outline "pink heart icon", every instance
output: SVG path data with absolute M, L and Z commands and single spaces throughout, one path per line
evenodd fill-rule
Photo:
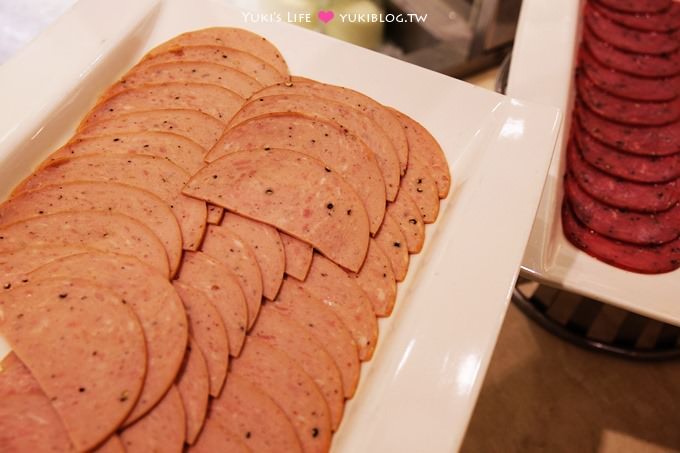
M 330 10 L 326 11 L 322 10 L 320 10 L 317 15 L 320 21 L 321 21 L 326 24 L 331 21 L 334 17 L 334 12 Z

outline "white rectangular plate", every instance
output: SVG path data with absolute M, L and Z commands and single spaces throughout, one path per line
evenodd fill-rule
M 507 91 L 509 95 L 560 108 L 566 114 L 536 219 L 523 261 L 522 270 L 527 277 L 670 323 L 680 324 L 680 305 L 677 298 L 680 293 L 680 271 L 657 275 L 646 275 L 625 271 L 596 260 L 570 244 L 563 235 L 560 214 L 563 191 L 564 159 L 574 97 L 573 76 L 580 36 L 582 1 L 566 0 L 524 0 L 513 52 Z
M 217 25 L 246 27 L 267 37 L 280 48 L 293 73 L 357 89 L 416 118 L 428 128 L 443 146 L 453 170 L 455 188 L 443 203 L 437 224 L 428 227 L 424 252 L 413 257 L 407 280 L 399 286 L 399 298 L 393 316 L 380 322 L 380 342 L 373 361 L 363 366 L 361 383 L 355 398 L 348 403 L 343 424 L 333 440 L 334 452 L 451 452 L 458 448 L 467 425 L 505 313 L 531 227 L 560 124 L 558 109 L 524 103 L 300 28 L 284 24 L 244 24 L 240 13 L 216 1 L 83 0 L 51 29 L 0 70 L 0 90 L 3 106 L 0 116 L 0 197 L 4 197 L 49 152 L 67 139 L 100 90 L 111 83 L 151 47 L 186 30 Z

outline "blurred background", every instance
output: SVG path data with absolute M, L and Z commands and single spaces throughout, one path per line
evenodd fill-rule
M 277 15 L 280 20 L 292 22 L 296 18 L 295 24 L 408 61 L 429 69 L 459 78 L 467 76 L 498 64 L 508 52 L 512 44 L 522 0 L 214 0 L 257 13 Z M 7 59 L 74 4 L 77 0 L 1 0 L 0 5 L 0 64 Z M 318 12 L 334 13 L 323 17 L 326 22 L 319 20 Z

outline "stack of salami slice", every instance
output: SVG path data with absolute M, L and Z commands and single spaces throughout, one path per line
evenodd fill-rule
M 575 78 L 576 98 L 567 154 L 567 170 L 564 181 L 565 197 L 562 209 L 562 222 L 565 235 L 574 245 L 600 260 L 629 271 L 652 274 L 673 271 L 680 266 L 680 138 L 680 3 L 669 0 L 590 0 L 583 10 L 583 35 Z
M 396 300 L 397 284 L 406 277 L 410 254 L 422 250 L 426 225 L 437 220 L 440 199 L 449 193 L 451 178 L 444 154 L 432 135 L 413 119 L 353 90 L 292 76 L 278 50 L 265 39 L 242 29 L 212 28 L 181 34 L 151 51 L 99 99 L 68 143 L 52 153 L 0 206 L 0 332 L 13 349 L 0 368 L 0 452 L 72 451 L 178 452 L 187 449 L 209 452 L 326 452 L 342 419 L 345 401 L 355 395 L 362 362 L 372 358 L 378 339 L 378 317 L 390 316 Z

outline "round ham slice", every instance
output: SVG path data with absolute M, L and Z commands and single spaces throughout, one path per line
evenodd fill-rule
M 676 51 L 680 45 L 680 41 L 676 32 L 667 33 L 649 32 L 632 29 L 621 25 L 607 18 L 597 9 L 587 4 L 585 9 L 584 16 L 585 23 L 593 33 L 602 40 L 609 43 L 613 46 L 625 51 L 638 53 L 653 54 L 657 55 L 666 54 Z
M 645 246 L 629 244 L 607 238 L 587 228 L 576 219 L 566 199 L 562 208 L 562 222 L 564 234 L 573 245 L 590 255 L 604 262 L 623 269 L 639 273 L 656 274 L 670 272 L 680 267 L 680 238 L 659 246 Z
M 179 109 L 162 109 L 120 114 L 113 118 L 100 121 L 78 131 L 75 136 L 75 140 L 93 137 L 117 135 L 127 133 L 152 132 L 164 132 L 173 133 L 189 139 L 201 146 L 207 152 L 219 139 L 223 132 L 224 126 L 221 122 L 204 113 L 195 110 Z
M 68 182 L 56 185 L 48 185 L 20 193 L 0 206 L 0 225 L 7 224 L 26 219 L 60 212 L 78 210 L 103 211 L 116 212 L 138 220 L 154 233 L 162 243 L 166 252 L 171 275 L 177 271 L 182 251 L 182 240 L 180 228 L 172 211 L 165 202 L 152 193 L 142 189 L 124 184 L 108 182 Z
M 8 252 L 4 252 L 0 253 L 0 288 L 9 289 L 27 279 L 26 275 L 36 269 L 56 259 L 89 251 L 90 249 L 83 247 L 73 246 L 48 245 L 44 246 L 30 246 L 24 247 Z
M 238 281 L 231 271 L 214 259 L 201 252 L 186 252 L 183 261 L 179 274 L 178 280 L 196 289 L 203 291 L 209 298 L 211 302 L 219 312 L 228 334 L 230 355 L 235 356 L 239 355 L 245 339 L 245 334 L 248 321 L 248 315 L 246 301 Z
M 178 62 L 169 62 L 143 66 L 132 70 L 124 76 L 105 93 L 101 99 L 106 99 L 122 91 L 146 84 L 155 84 L 173 82 L 207 83 L 231 90 L 246 100 L 253 94 L 264 86 L 248 75 L 235 69 L 213 63 L 197 61 L 180 61 Z
M 410 259 L 407 247 L 407 241 L 396 220 L 388 213 L 379 232 L 374 238 L 376 243 L 388 258 L 390 262 L 396 280 L 400 282 L 405 279 L 408 269 Z
M 309 270 L 313 256 L 313 247 L 306 243 L 285 233 L 280 233 L 281 241 L 283 245 L 285 256 L 285 273 L 299 280 L 304 280 Z
M 201 146 L 189 139 L 180 135 L 168 132 L 134 132 L 100 136 L 73 140 L 68 143 L 53 153 L 42 163 L 41 167 L 46 166 L 59 159 L 92 154 L 141 154 L 154 156 L 167 159 L 187 172 L 193 174 L 205 165 L 203 159 L 205 151 Z
M 303 451 L 312 453 L 317 452 L 326 452 L 330 449 L 331 435 L 331 419 L 328 407 L 319 389 L 312 379 L 287 355 L 270 346 L 260 339 L 252 337 L 247 342 L 240 357 L 234 360 L 229 379 L 233 376 L 243 378 L 268 395 L 285 413 L 295 429 Z
M 624 73 L 607 67 L 599 62 L 586 47 L 582 47 L 579 56 L 579 66 L 588 78 L 596 85 L 603 90 L 621 98 L 643 101 L 668 101 L 677 97 L 680 90 L 680 77 L 664 78 L 645 78 Z
M 221 317 L 220 313 L 205 292 L 192 287 L 175 279 L 173 286 L 183 301 L 189 322 L 189 328 L 191 336 L 200 349 L 206 362 L 210 378 L 210 395 L 217 397 L 220 393 L 226 377 L 229 360 L 229 346 L 227 332 Z
M 610 238 L 636 244 L 646 245 L 653 244 L 662 244 L 676 239 L 680 234 L 680 209 L 677 204 L 667 211 L 655 214 L 641 213 L 617 209 L 600 202 L 587 195 L 571 177 L 566 176 L 564 185 L 566 194 L 573 212 L 582 223 L 591 229 Z
M 661 126 L 677 120 L 680 116 L 680 99 L 657 102 L 635 101 L 626 100 L 610 94 L 600 89 L 589 79 L 585 75 L 577 76 L 578 95 L 585 105 L 594 112 L 610 120 L 630 125 L 649 126 Z
M 249 150 L 283 149 L 299 152 L 319 161 L 327 168 L 341 177 L 350 185 L 359 196 L 369 217 L 371 232 L 377 231 L 383 219 L 385 208 L 385 185 L 375 157 L 359 139 L 337 124 L 297 113 L 272 113 L 247 120 L 228 130 L 206 157 L 206 161 L 211 162 L 229 154 Z
M 138 111 L 161 109 L 186 109 L 195 110 L 207 114 L 224 124 L 228 123 L 232 117 L 242 106 L 244 99 L 234 92 L 211 84 L 183 82 L 168 82 L 160 84 L 141 85 L 133 89 L 123 91 L 97 104 L 83 120 L 77 130 L 80 130 L 99 121 L 112 118 L 118 115 Z
M 357 346 L 349 330 L 331 308 L 302 288 L 301 284 L 294 279 L 289 278 L 284 281 L 276 300 L 267 304 L 283 315 L 296 322 L 314 336 L 326 349 L 333 358 L 341 374 L 345 398 L 351 398 L 354 394 L 359 381 L 360 365 Z
M 395 276 L 389 259 L 372 238 L 369 244 L 369 248 L 365 262 L 359 272 L 350 274 L 359 286 L 365 293 L 371 301 L 376 316 L 383 317 L 389 316 L 393 309 L 396 299 L 397 288 Z
M 572 132 L 584 159 L 590 164 L 598 169 L 611 175 L 633 181 L 645 183 L 653 183 L 670 181 L 680 177 L 680 153 L 667 156 L 644 156 L 627 153 L 608 146 L 600 142 L 581 129 L 577 122 L 572 122 Z
M 177 36 L 152 49 L 147 55 L 146 59 L 179 47 L 215 45 L 236 49 L 257 56 L 272 66 L 282 75 L 288 76 L 288 67 L 282 55 L 274 45 L 264 37 L 244 29 L 228 27 L 212 27 L 200 30 L 190 31 Z
M 571 142 L 567 149 L 567 159 L 569 171 L 581 188 L 591 196 L 609 205 L 623 209 L 645 212 L 658 212 L 667 210 L 677 203 L 680 193 L 676 179 L 667 183 L 653 184 L 641 184 L 610 176 L 596 169 L 585 162 L 575 144 Z
M 345 181 L 318 161 L 301 153 L 277 149 L 233 152 L 213 162 L 191 178 L 183 192 L 188 195 L 205 200 L 239 214 L 271 225 L 308 243 L 337 263 L 351 270 L 358 270 L 363 262 L 368 245 L 369 232 L 368 218 L 360 198 Z
M 251 337 L 255 337 L 287 355 L 308 374 L 317 385 L 330 409 L 331 427 L 335 432 L 339 426 L 342 419 L 344 408 L 344 399 L 341 375 L 333 359 L 321 343 L 298 323 L 288 318 L 275 309 L 266 304 L 262 308 L 261 313 L 250 334 Z
M 130 307 L 110 290 L 79 279 L 48 279 L 35 280 L 0 293 L 0 332 L 43 389 L 62 421 L 75 447 L 80 451 L 91 449 L 109 437 L 120 425 L 133 407 L 141 391 L 146 367 L 145 343 L 141 327 Z
M 169 276 L 168 260 L 164 247 L 154 233 L 141 223 L 129 217 L 116 213 L 96 211 L 66 211 L 23 220 L 0 227 L 0 254 L 32 246 L 45 246 L 62 245 L 89 248 L 105 252 L 133 256 L 158 271 L 165 276 Z
M 255 256 L 263 281 L 263 296 L 272 301 L 276 296 L 282 283 L 286 259 L 282 242 L 279 232 L 269 225 L 230 212 L 225 214 L 221 225 L 236 233 L 249 245 Z
M 425 235 L 425 225 L 419 208 L 411 196 L 405 191 L 400 191 L 394 202 L 388 203 L 387 212 L 397 223 L 405 239 L 409 253 L 419 253 L 424 245 Z
M 265 392 L 238 375 L 231 374 L 221 395 L 211 402 L 208 418 L 208 423 L 215 422 L 237 436 L 252 452 L 273 453 L 282 452 L 301 453 L 302 449 L 295 430 L 291 421 L 286 414 Z
M 629 74 L 647 77 L 670 77 L 680 74 L 680 52 L 675 52 L 669 55 L 660 55 L 640 54 L 622 51 L 614 47 L 603 41 L 592 33 L 587 27 L 584 27 L 583 36 L 583 43 L 592 53 L 597 60 L 609 67 Z
M 202 353 L 200 349 L 193 340 L 187 346 L 184 362 L 177 377 L 177 389 L 181 396 L 186 418 L 186 442 L 189 444 L 194 444 L 204 424 L 208 407 L 210 382 L 207 365 Z
M 181 191 L 189 178 L 189 174 L 168 160 L 152 156 L 133 154 L 98 154 L 58 160 L 40 169 L 28 178 L 14 191 L 14 195 L 29 190 L 34 190 L 44 186 L 76 181 L 117 182 L 149 191 L 165 202 L 172 210 L 181 229 L 184 249 L 193 250 L 198 249 L 205 230 L 207 213 L 205 203 L 182 195 Z
M 185 413 L 180 394 L 176 387 L 172 386 L 161 401 L 148 413 L 141 419 L 121 432 L 120 436 L 127 453 L 146 453 L 150 452 L 179 453 L 183 451 L 186 433 Z
M 177 46 L 165 51 L 146 56 L 140 63 L 133 68 L 131 72 L 147 66 L 170 62 L 204 62 L 216 64 L 237 70 L 254 79 L 264 87 L 285 81 L 286 77 L 278 72 L 275 68 L 257 56 L 234 48 L 214 45 L 191 45 L 189 46 Z
M 248 329 L 253 325 L 259 313 L 262 296 L 262 276 L 254 253 L 248 244 L 237 234 L 225 226 L 209 226 L 202 245 L 202 251 L 230 270 L 237 279 L 244 294 L 248 310 Z
M 448 195 L 451 185 L 451 176 L 448 163 L 445 155 L 439 144 L 429 131 L 418 122 L 406 115 L 394 109 L 390 109 L 393 114 L 397 117 L 404 130 L 408 142 L 410 155 L 416 155 L 425 165 L 434 178 L 438 191 L 439 198 L 444 198 Z
M 662 126 L 650 127 L 628 126 L 609 121 L 593 113 L 586 107 L 579 104 L 576 109 L 577 117 L 581 127 L 591 135 L 605 144 L 630 153 L 648 156 L 666 156 L 680 152 L 680 122 Z
M 3 428 L 0 432 L 0 446 L 4 451 L 13 452 L 71 452 L 75 451 L 61 420 L 37 382 L 30 372 L 15 354 L 11 351 L 0 363 L 0 423 Z
M 62 278 L 74 277 L 89 281 L 109 289 L 126 301 L 138 318 L 146 341 L 147 369 L 142 392 L 134 408 L 123 424 L 129 425 L 149 411 L 163 396 L 174 381 L 183 359 L 188 338 L 188 323 L 182 302 L 167 279 L 133 257 L 95 252 L 89 252 L 56 259 L 28 274 L 29 280 L 57 277 Z
M 438 191 L 435 179 L 428 166 L 417 154 L 411 153 L 409 159 L 407 171 L 401 181 L 401 191 L 405 191 L 414 201 L 420 210 L 423 221 L 427 224 L 435 221 L 439 212 L 439 202 Z
M 300 77 L 294 76 L 291 81 L 270 86 L 255 94 L 255 96 L 265 96 L 277 94 L 301 94 L 343 103 L 365 114 L 380 126 L 390 139 L 398 157 L 402 174 L 406 171 L 409 153 L 408 142 L 397 118 L 386 108 L 371 98 L 359 92 L 343 87 L 331 85 Z
M 251 451 L 246 445 L 242 439 L 227 430 L 220 421 L 213 417 L 206 420 L 199 437 L 197 441 L 186 450 L 195 453 L 212 453 L 217 452 L 242 453 L 250 453 Z
M 377 321 L 370 300 L 353 279 L 341 268 L 321 255 L 316 254 L 306 280 L 301 283 L 302 288 L 321 300 L 325 304 L 333 309 L 335 313 L 350 331 L 358 347 L 359 357 L 362 361 L 370 360 L 377 344 L 378 332 Z
M 286 94 L 265 96 L 256 96 L 243 106 L 230 123 L 230 127 L 234 127 L 240 123 L 249 119 L 271 113 L 297 112 L 318 119 L 335 122 L 361 140 L 374 155 L 385 183 L 387 201 L 393 201 L 399 189 L 400 173 L 400 166 L 397 154 L 387 134 L 367 115 L 345 104 L 327 99 L 322 99 L 308 95 Z

